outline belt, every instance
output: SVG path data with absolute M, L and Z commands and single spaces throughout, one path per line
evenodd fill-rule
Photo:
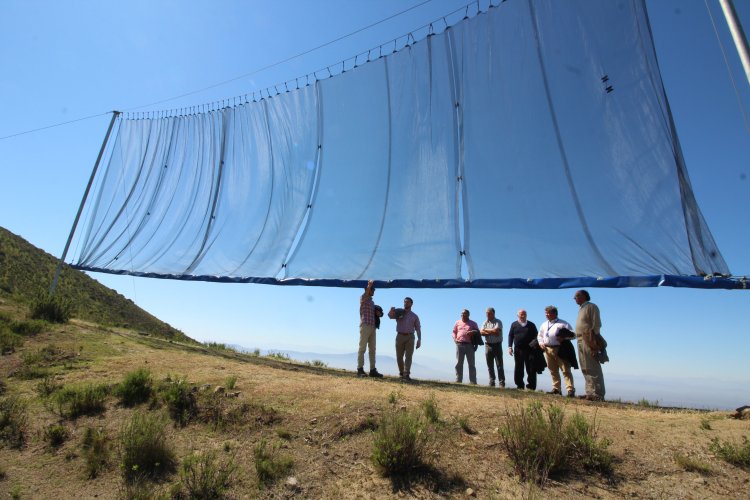
M 397 334 L 402 335 L 410 335 L 414 333 L 412 332 L 397 332 Z

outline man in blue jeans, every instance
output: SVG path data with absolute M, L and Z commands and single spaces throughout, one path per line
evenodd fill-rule
M 502 354 L 502 345 L 503 339 L 502 332 L 503 326 L 501 321 L 495 317 L 495 308 L 489 307 L 486 312 L 487 319 L 483 324 L 480 333 L 484 337 L 485 347 L 485 354 L 489 375 L 489 385 L 494 387 L 496 378 L 495 373 L 495 366 L 497 369 L 497 378 L 500 388 L 505 388 L 505 378 Z

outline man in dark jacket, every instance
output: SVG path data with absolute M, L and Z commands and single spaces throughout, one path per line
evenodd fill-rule
M 508 336 L 508 353 L 514 357 L 515 364 L 514 379 L 517 389 L 524 389 L 524 369 L 526 370 L 527 378 L 526 388 L 532 390 L 536 390 L 536 378 L 537 374 L 533 362 L 533 351 L 529 344 L 536 339 L 538 332 L 536 325 L 532 322 L 527 320 L 527 313 L 524 309 L 518 310 L 518 321 L 513 322 L 510 328 Z

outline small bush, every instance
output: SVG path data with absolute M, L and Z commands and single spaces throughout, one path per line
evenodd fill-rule
M 31 304 L 31 319 L 44 320 L 51 323 L 64 323 L 68 322 L 72 314 L 72 305 L 70 301 L 58 294 L 56 295 L 41 294 Z
M 260 349 L 257 349 L 257 348 L 253 350 L 252 355 L 255 357 L 259 357 L 260 355 Z
M 639 406 L 649 408 L 659 407 L 659 402 L 658 400 L 650 401 L 645 398 L 640 399 L 636 404 Z
M 710 420 L 707 418 L 702 418 L 700 424 L 700 429 L 705 430 L 712 430 L 711 423 L 710 425 Z
M 41 381 L 36 384 L 36 390 L 38 394 L 42 397 L 46 398 L 50 396 L 62 388 L 62 384 L 58 383 L 53 376 L 47 374 Z
M 232 375 L 225 380 L 225 388 L 228 390 L 232 390 L 235 388 L 238 378 L 237 376 Z
M 696 472 L 703 475 L 709 475 L 713 472 L 709 465 L 702 461 L 679 453 L 675 453 L 674 458 L 675 462 L 684 470 L 690 472 Z
M 293 436 L 292 436 L 291 432 L 286 429 L 280 428 L 276 430 L 276 432 L 279 438 L 283 439 L 288 441 L 292 439 Z
M 476 432 L 471 426 L 469 422 L 469 418 L 466 416 L 460 416 L 457 420 L 460 428 L 467 434 L 472 435 L 476 434 Z
M 109 438 L 103 430 L 87 427 L 84 433 L 82 444 L 83 456 L 85 461 L 87 477 L 91 479 L 96 478 L 100 472 L 108 467 L 110 462 L 111 446 Z
M 75 419 L 83 415 L 96 415 L 102 413 L 105 409 L 105 401 L 109 391 L 109 386 L 102 384 L 87 384 L 82 386 L 65 387 L 54 393 L 53 400 L 57 408 L 58 414 L 62 417 L 68 419 Z
M 575 413 L 568 421 L 565 427 L 565 438 L 568 449 L 568 457 L 575 461 L 575 466 L 582 466 L 585 470 L 608 474 L 612 473 L 612 457 L 607 449 L 611 443 L 608 439 L 598 439 L 595 420 L 590 423 L 580 413 Z
M 388 398 L 388 402 L 391 404 L 396 404 L 400 398 L 402 396 L 401 395 L 400 391 L 393 391 L 389 393 Z
M 184 378 L 168 382 L 162 389 L 162 396 L 167 406 L 169 414 L 172 419 L 177 425 L 184 426 L 198 414 L 198 407 L 195 395 L 191 387 Z
M 53 448 L 58 448 L 64 443 L 68 436 L 67 429 L 63 425 L 59 424 L 52 424 L 45 429 L 44 434 L 45 441 Z
M 50 368 L 42 367 L 43 366 L 23 364 L 14 374 L 15 377 L 21 380 L 26 380 L 43 379 L 51 376 Z
M 280 360 L 285 361 L 290 361 L 290 357 L 288 354 L 281 352 L 270 352 L 265 356 L 268 358 Z
M 130 421 L 123 430 L 120 437 L 121 455 L 121 468 L 125 481 L 131 483 L 140 478 L 144 477 L 155 479 L 173 471 L 175 463 L 175 454 L 167 441 L 164 420 L 157 415 L 145 413 L 135 413 Z
M 306 362 L 308 365 L 321 368 L 325 368 L 329 365 L 321 360 L 316 360 L 318 359 Z
M 180 469 L 181 485 L 188 498 L 203 499 L 224 498 L 227 490 L 231 485 L 233 476 L 237 469 L 232 458 L 224 463 L 219 463 L 214 452 L 206 452 L 188 456 L 183 461 Z
M 23 321 L 13 322 L 11 326 L 12 331 L 17 334 L 27 336 L 32 336 L 42 332 L 47 328 L 48 322 L 41 320 L 31 320 L 27 321 Z
M 6 326 L 4 324 L 0 324 L 0 355 L 5 355 L 13 353 L 18 346 L 22 345 L 23 341 L 22 337 L 14 333 Z
M 15 396 L 0 399 L 0 442 L 7 444 L 9 447 L 17 449 L 23 447 L 26 438 L 27 414 L 27 405 L 25 401 Z
M 148 401 L 152 393 L 152 379 L 150 371 L 144 368 L 140 368 L 126 375 L 122 382 L 115 388 L 115 394 L 120 400 L 121 404 L 127 407 L 132 407 L 138 404 Z
M 746 436 L 742 436 L 742 444 L 736 444 L 728 442 L 721 442 L 718 438 L 714 438 L 711 443 L 709 448 L 716 456 L 729 463 L 742 468 L 750 468 L 750 442 Z
M 400 411 L 391 411 L 383 415 L 374 436 L 372 460 L 385 476 L 400 476 L 409 475 L 412 471 L 425 464 L 426 451 L 428 443 L 428 436 L 423 422 L 418 414 Z
M 279 445 L 269 445 L 265 439 L 261 438 L 260 442 L 255 446 L 254 451 L 256 473 L 260 484 L 267 484 L 272 482 L 284 475 L 293 467 L 293 458 L 286 456 L 280 456 L 278 453 Z
M 425 416 L 428 422 L 433 423 L 438 423 L 440 419 L 440 414 L 435 396 L 434 394 L 430 394 L 429 398 L 423 401 L 421 405 Z
M 508 411 L 500 429 L 501 442 L 521 479 L 541 485 L 545 483 L 550 474 L 577 467 L 603 473 L 611 473 L 612 457 L 606 450 L 610 443 L 605 439 L 598 439 L 595 422 L 589 423 L 581 414 L 576 414 L 566 422 L 563 410 L 555 405 L 551 405 L 545 409 L 538 401 L 525 407 L 520 407 L 518 411 Z

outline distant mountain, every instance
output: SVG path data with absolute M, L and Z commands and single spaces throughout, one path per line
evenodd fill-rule
M 137 306 L 130 300 L 79 271 L 71 269 L 66 266 L 61 275 L 56 293 L 70 300 L 74 307 L 73 316 L 80 319 L 101 324 L 127 328 L 174 340 L 195 342 L 182 332 L 163 322 Z M 22 303 L 29 304 L 41 293 L 47 293 L 58 262 L 57 258 L 34 246 L 22 238 L 0 226 L 0 295 Z
M 286 355 L 291 359 L 304 362 L 320 360 L 332 368 L 339 368 L 347 370 L 356 371 L 356 362 L 357 356 L 356 352 L 331 354 L 272 349 L 268 350 L 258 349 L 263 356 L 272 353 L 280 353 Z M 412 376 L 420 379 L 450 381 L 454 378 L 451 374 L 454 367 L 446 366 L 445 362 L 436 360 L 432 358 L 420 356 L 417 350 L 414 355 L 411 370 Z M 376 359 L 376 367 L 382 374 L 395 376 L 399 374 L 395 357 L 377 354 Z M 253 349 L 238 345 L 230 345 L 235 349 L 241 352 L 253 352 Z M 369 370 L 369 360 L 365 352 L 365 370 Z

